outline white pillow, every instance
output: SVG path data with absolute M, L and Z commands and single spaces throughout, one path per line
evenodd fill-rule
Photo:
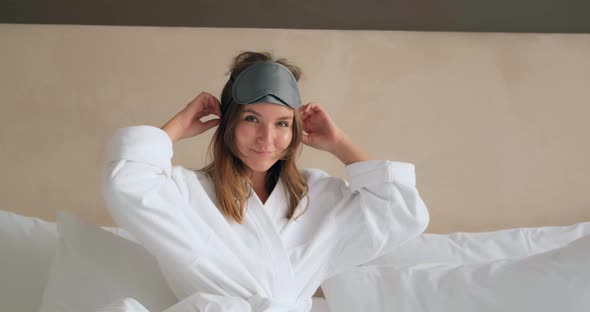
M 138 244 L 91 224 L 84 222 L 59 210 L 57 214 L 57 226 L 59 234 L 58 246 L 43 296 L 40 312 L 67 312 L 94 311 L 114 302 L 119 299 L 128 297 L 133 298 L 140 302 L 151 311 L 161 311 L 177 302 L 177 298 L 173 294 L 161 273 L 154 257 Z
M 425 233 L 403 244 L 399 248 L 368 263 L 370 265 L 386 265 L 400 267 L 438 262 L 461 264 L 478 263 L 501 259 L 528 256 L 565 246 L 569 243 L 583 236 L 590 234 L 590 222 L 584 222 L 566 226 L 551 226 L 509 229 L 487 232 L 477 232 L 473 233 L 461 232 L 446 234 L 433 234 Z
M 0 210 L 0 310 L 5 311 L 34 312 L 38 310 L 45 285 L 47 280 L 57 241 L 56 223 L 47 222 L 37 218 L 24 216 L 9 212 Z
M 410 266 L 400 269 L 393 266 L 382 266 L 372 265 L 358 267 L 348 272 L 336 276 L 325 282 L 322 286 L 331 310 L 336 311 L 378 311 L 447 312 L 488 312 L 507 311 L 530 312 L 587 311 L 590 306 L 590 234 L 574 241 L 564 247 L 527 257 L 498 260 L 485 263 L 465 264 L 435 263 Z
M 147 310 L 142 304 L 131 298 L 122 298 L 104 307 L 95 311 L 98 312 L 151 312 Z

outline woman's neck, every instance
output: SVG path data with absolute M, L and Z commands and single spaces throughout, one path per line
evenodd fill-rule
M 266 173 L 264 172 L 250 172 L 248 175 L 249 178 L 251 182 L 253 188 L 259 188 L 264 187 L 266 180 Z
M 266 188 L 266 173 L 264 172 L 251 172 L 249 176 L 250 180 L 252 184 L 251 187 L 263 204 L 265 203 L 270 194 L 268 192 Z

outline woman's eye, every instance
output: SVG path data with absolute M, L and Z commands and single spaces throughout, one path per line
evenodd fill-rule
M 257 120 L 258 119 L 254 116 L 250 115 L 246 117 L 245 120 L 247 121 L 256 122 Z
M 277 124 L 281 127 L 289 127 L 289 123 L 287 122 L 282 121 Z

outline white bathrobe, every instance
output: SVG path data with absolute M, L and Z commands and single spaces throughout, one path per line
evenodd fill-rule
M 109 212 L 117 224 L 131 233 L 157 260 L 167 281 L 180 302 L 166 311 L 170 312 L 239 311 L 290 311 L 305 312 L 311 310 L 311 297 L 323 281 L 333 275 L 376 258 L 423 232 L 429 223 L 428 211 L 415 186 L 414 165 L 407 163 L 375 160 L 355 163 L 346 166 L 348 181 L 329 175 L 319 169 L 305 169 L 301 171 L 309 187 L 309 196 L 304 198 L 295 211 L 295 216 L 308 206 L 306 211 L 297 221 L 285 219 L 288 207 L 284 186 L 280 179 L 264 205 L 253 191 L 248 200 L 243 225 L 230 221 L 218 209 L 213 185 L 207 175 L 200 171 L 172 165 L 173 145 L 168 135 L 159 128 L 147 124 L 118 129 L 110 141 L 103 177 L 103 193 Z

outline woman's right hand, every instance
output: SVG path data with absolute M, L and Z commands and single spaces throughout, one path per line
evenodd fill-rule
M 197 97 L 187 104 L 187 106 L 164 125 L 160 128 L 167 132 L 173 142 L 198 135 L 216 126 L 220 123 L 221 113 L 219 100 L 214 96 L 206 92 L 201 92 Z M 199 119 L 211 115 L 215 115 L 219 117 L 204 122 Z

